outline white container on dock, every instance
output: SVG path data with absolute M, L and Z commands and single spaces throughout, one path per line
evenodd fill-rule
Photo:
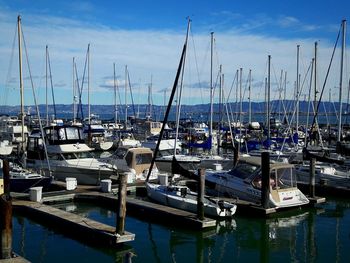
M 158 177 L 160 185 L 164 185 L 167 186 L 168 184 L 168 174 L 166 173 L 162 174 L 159 174 Z
M 42 188 L 44 187 L 33 187 L 29 189 L 30 196 L 30 200 L 34 202 L 41 202 L 42 198 Z
M 77 187 L 77 179 L 72 177 L 67 177 L 66 180 L 66 190 L 75 190 Z
M 101 180 L 100 184 L 101 188 L 101 191 L 105 193 L 110 193 L 112 190 L 112 180 L 108 179 L 103 179 L 105 180 Z

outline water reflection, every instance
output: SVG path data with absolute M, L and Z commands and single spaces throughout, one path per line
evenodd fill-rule
M 126 229 L 136 234 L 135 240 L 122 248 L 98 248 L 73 240 L 20 216 L 16 215 L 14 222 L 14 247 L 16 251 L 33 262 L 49 262 L 78 261 L 82 252 L 86 256 L 84 262 L 141 262 L 276 262 L 284 261 L 295 262 L 347 262 L 347 248 L 350 243 L 350 206 L 348 201 L 335 200 L 327 203 L 320 209 L 305 209 L 294 210 L 268 218 L 259 218 L 245 217 L 237 215 L 231 220 L 218 221 L 216 227 L 207 231 L 195 231 L 169 227 L 165 225 L 153 224 L 151 220 L 127 217 Z M 68 211 L 77 213 L 85 217 L 111 225 L 115 225 L 115 213 L 111 210 L 84 203 L 68 203 L 55 206 Z M 69 260 L 63 257 L 56 250 L 57 244 L 71 255 Z

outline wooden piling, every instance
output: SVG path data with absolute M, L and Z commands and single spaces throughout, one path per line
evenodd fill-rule
M 127 186 L 127 175 L 125 174 L 119 174 L 119 183 L 118 200 L 118 204 L 116 216 L 117 216 L 116 221 L 116 233 L 120 235 L 123 235 L 125 231 L 126 208 L 126 204 Z
M 309 187 L 309 196 L 313 198 L 315 197 L 315 165 L 316 159 L 314 158 L 310 158 L 310 170 Z
M 4 193 L 0 197 L 0 239 L 1 237 L 0 259 L 10 259 L 12 256 L 12 205 L 9 187 L 9 165 L 8 160 L 3 160 L 3 167 L 4 189 Z
M 203 169 L 198 169 L 198 183 L 199 189 L 198 187 L 197 204 L 197 216 L 199 220 L 204 220 L 204 202 L 205 184 L 205 170 Z
M 267 152 L 262 152 L 261 156 L 262 170 L 262 176 L 261 181 L 262 179 L 261 199 L 261 204 L 264 209 L 265 209 L 269 208 L 269 204 L 270 184 L 270 156 L 269 152 L 265 151 Z

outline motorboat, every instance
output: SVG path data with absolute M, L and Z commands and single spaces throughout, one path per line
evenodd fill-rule
M 14 163 L 10 163 L 9 168 L 9 172 L 10 192 L 28 192 L 31 187 L 43 187 L 43 189 L 48 189 L 52 182 L 53 178 L 52 176 L 46 176 L 42 174 L 32 170 L 26 169 Z M 4 161 L 0 160 L 0 177 L 3 177 L 3 162 Z
M 150 167 L 153 155 L 153 152 L 150 148 L 142 147 L 120 146 L 112 155 L 107 153 L 99 160 L 101 160 L 114 166 L 118 168 L 117 169 L 118 173 L 126 173 L 128 176 L 127 183 L 134 183 L 138 181 L 145 181 Z M 157 167 L 154 165 L 150 176 L 150 180 L 157 179 L 158 171 Z
M 149 198 L 161 204 L 179 209 L 184 210 L 195 213 L 197 212 L 197 193 L 190 190 L 187 186 L 181 185 L 166 185 L 146 182 L 147 194 Z M 219 218 L 226 217 L 231 217 L 235 214 L 237 207 L 236 205 L 222 200 L 209 197 L 205 195 L 204 200 L 204 214 L 209 217 Z
M 206 186 L 221 194 L 258 204 L 261 204 L 262 171 L 261 162 L 261 158 L 255 157 L 241 157 L 235 167 L 230 170 L 210 169 L 212 170 L 205 170 Z M 309 203 L 309 201 L 303 193 L 297 188 L 296 170 L 294 165 L 282 162 L 270 162 L 270 183 L 269 206 L 272 208 L 285 208 L 305 205 Z
M 27 167 L 41 168 L 47 173 L 50 167 L 52 174 L 56 180 L 61 180 L 63 181 L 68 177 L 76 178 L 78 184 L 95 185 L 99 185 L 101 180 L 109 178 L 117 173 L 117 168 L 111 164 L 102 161 L 94 157 L 92 153 L 93 149 L 85 144 L 82 132 L 82 128 L 77 126 L 50 126 L 44 128 L 46 146 L 49 162 L 47 162 L 46 155 L 44 150 L 42 138 L 40 133 L 32 134 L 28 139 L 26 163 Z
M 350 174 L 348 168 L 340 166 L 336 164 L 331 164 L 319 162 L 316 162 L 315 169 L 315 183 L 321 185 L 335 186 L 340 186 L 350 188 Z M 296 165 L 296 173 L 298 182 L 308 184 L 310 180 L 310 167 L 309 163 L 305 162 L 304 163 Z
M 89 145 L 93 148 L 98 151 L 106 151 L 110 150 L 113 146 L 113 141 L 108 141 L 106 135 L 106 131 L 102 125 L 100 124 L 88 124 L 84 127 L 84 131 L 85 139 L 88 145 Z

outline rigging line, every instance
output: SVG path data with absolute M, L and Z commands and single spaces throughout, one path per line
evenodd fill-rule
M 199 70 L 198 63 L 196 48 L 194 39 L 192 30 L 190 30 L 190 34 L 192 41 L 193 45 L 193 49 L 195 62 L 196 69 L 198 81 L 198 85 L 201 92 L 202 90 L 202 84 L 201 86 L 202 80 L 201 82 Z M 200 94 L 201 96 L 201 100 L 202 104 L 204 102 L 203 97 L 202 91 Z
M 40 130 L 41 132 L 43 146 L 45 154 L 45 159 L 46 157 L 49 172 L 51 173 L 51 170 L 48 155 L 47 149 L 45 141 L 44 133 L 41 120 L 39 108 L 36 97 L 34 85 L 30 67 L 27 49 L 26 42 L 24 36 L 23 28 L 21 28 L 22 38 L 25 50 L 26 60 L 28 68 L 32 90 L 34 102 L 36 106 L 36 110 L 38 118 Z
M 235 81 L 239 81 L 237 80 L 238 76 L 238 72 L 236 70 L 236 73 L 232 82 L 231 85 L 229 93 L 227 97 L 227 100 L 226 102 L 227 104 L 230 98 L 231 93 L 233 89 L 235 82 Z
M 6 106 L 6 103 L 8 99 L 8 96 L 10 87 L 8 87 L 10 84 L 11 80 L 11 74 L 13 62 L 14 55 L 16 42 L 17 38 L 17 23 L 15 26 L 13 42 L 12 46 L 12 50 L 10 60 L 9 66 L 6 79 L 4 90 L 3 103 L 1 104 Z
M 81 120 L 83 120 L 83 113 L 82 109 L 81 92 L 79 78 L 78 74 L 77 69 L 76 63 L 74 61 L 74 66 L 76 78 L 75 82 L 76 80 L 77 89 L 79 97 L 79 104 L 77 108 L 76 117 L 76 119 L 78 119 L 79 111 L 80 109 L 81 113 Z
M 87 66 L 89 50 L 89 44 L 88 46 L 85 59 L 85 63 L 84 67 L 83 74 L 81 82 L 81 88 L 79 94 L 79 103 L 81 111 L 82 121 L 84 118 L 83 109 L 82 98 L 83 90 L 85 81 L 85 77 Z M 87 117 L 90 119 L 90 116 Z M 79 90 L 79 87 L 78 88 Z
M 174 97 L 176 88 L 178 84 L 178 81 L 182 67 L 183 60 L 186 52 L 187 43 L 185 42 L 184 46 L 183 47 L 181 58 L 178 67 L 174 83 L 169 100 L 167 108 L 165 114 L 162 127 L 160 133 L 159 138 L 157 142 L 156 149 L 155 147 L 154 152 L 149 170 L 148 169 L 148 174 L 146 178 L 146 182 L 148 182 L 154 165 L 157 154 L 158 154 L 159 148 L 160 143 L 163 136 L 165 125 L 167 123 L 169 114 Z
M 315 110 L 315 114 L 313 120 L 311 128 L 311 130 L 313 130 L 316 120 L 317 117 L 320 104 L 323 94 L 327 81 L 328 77 L 331 67 L 334 56 L 338 42 L 340 35 L 342 26 L 341 26 L 338 33 L 335 44 L 333 50 L 331 58 L 327 71 L 325 79 L 323 85 L 319 100 L 318 101 L 317 106 Z
M 130 79 L 129 71 L 127 68 L 128 87 L 129 85 L 130 94 L 132 102 L 132 105 L 134 116 L 136 116 L 136 113 L 134 101 L 132 90 Z
M 51 89 L 53 102 L 54 112 L 54 117 L 56 120 L 57 116 L 55 100 L 54 91 L 53 82 L 52 75 L 51 66 L 50 59 L 49 50 L 48 52 L 48 63 L 49 69 L 50 79 Z

